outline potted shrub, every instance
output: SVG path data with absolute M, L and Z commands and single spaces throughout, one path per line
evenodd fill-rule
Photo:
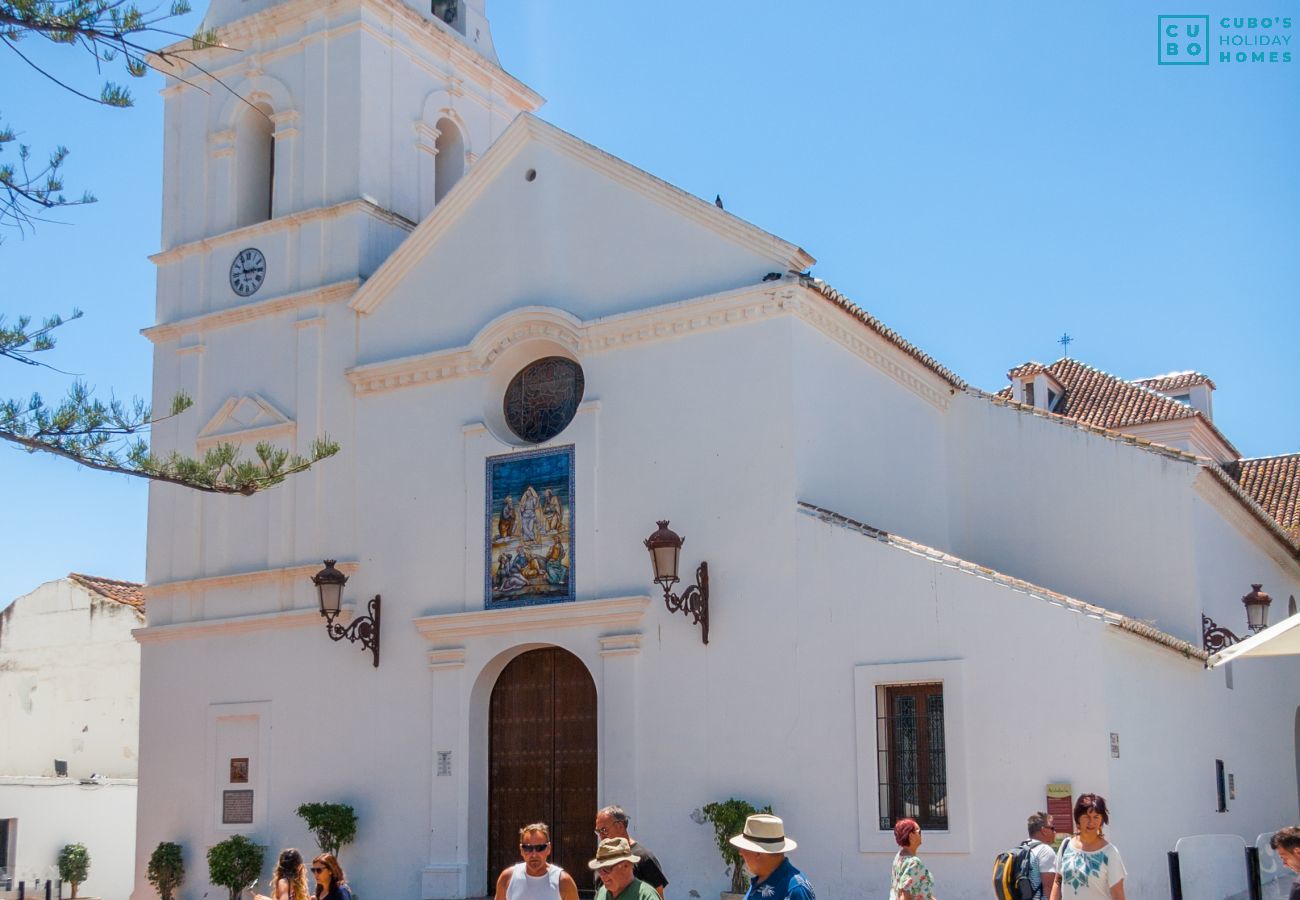
M 90 859 L 87 849 L 82 843 L 65 845 L 59 853 L 57 862 L 60 880 L 71 883 L 72 898 L 77 898 L 79 885 L 87 879 L 90 863 Z
M 207 855 L 210 883 L 229 890 L 229 900 L 241 900 L 243 890 L 255 882 L 262 868 L 265 847 L 256 844 L 243 835 L 235 835 L 210 847 Z
M 355 839 L 357 828 L 357 815 L 350 805 L 338 803 L 307 803 L 299 806 L 295 812 L 306 824 L 315 837 L 320 850 L 337 857 L 342 846 L 349 844 Z
M 147 869 L 148 880 L 158 892 L 160 900 L 173 900 L 173 893 L 182 884 L 184 877 L 184 866 L 181 846 L 175 843 L 169 842 L 160 842 L 151 855 Z
M 771 805 L 759 809 L 743 799 L 730 798 L 724 802 L 712 802 L 701 809 L 704 818 L 714 826 L 716 844 L 724 862 L 728 866 L 731 881 L 730 892 L 721 892 L 722 898 L 743 896 L 747 888 L 747 880 L 742 859 L 737 849 L 728 841 L 731 837 L 741 833 L 747 817 L 757 813 L 772 813 Z

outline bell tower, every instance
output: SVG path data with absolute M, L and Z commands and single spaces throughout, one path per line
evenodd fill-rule
M 162 250 L 153 258 L 159 267 L 157 321 L 162 324 L 368 277 L 473 164 L 518 113 L 538 108 L 542 99 L 499 67 L 483 0 L 212 0 L 202 27 L 214 29 L 221 46 L 183 55 L 196 63 L 172 69 L 166 87 Z

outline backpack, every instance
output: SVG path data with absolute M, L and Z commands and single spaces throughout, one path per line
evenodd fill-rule
M 995 897 L 999 900 L 1033 900 L 1037 895 L 1031 883 L 1030 875 L 1034 862 L 1030 840 L 1008 850 L 998 854 L 995 858 L 992 878 Z

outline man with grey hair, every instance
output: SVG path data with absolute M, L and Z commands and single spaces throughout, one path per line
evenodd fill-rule
M 598 842 L 614 838 L 622 838 L 628 841 L 631 853 L 640 859 L 633 864 L 633 874 L 635 878 L 649 885 L 655 889 L 662 900 L 668 882 L 654 854 L 629 835 L 630 819 L 625 811 L 618 805 L 612 805 L 602 808 L 597 814 L 595 820 L 595 832 Z
M 1056 856 L 1053 846 L 1056 836 L 1052 816 L 1044 812 L 1037 812 L 1028 817 L 1027 826 L 1029 840 L 1025 844 L 1030 848 L 1030 882 L 1034 889 L 1033 898 L 1048 898 L 1057 879 Z

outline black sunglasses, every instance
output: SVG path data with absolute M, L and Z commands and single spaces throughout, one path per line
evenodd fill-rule
M 535 852 L 539 853 L 545 851 L 549 844 L 549 842 L 545 843 L 537 844 L 521 844 L 520 846 L 522 851 L 527 852 Z

